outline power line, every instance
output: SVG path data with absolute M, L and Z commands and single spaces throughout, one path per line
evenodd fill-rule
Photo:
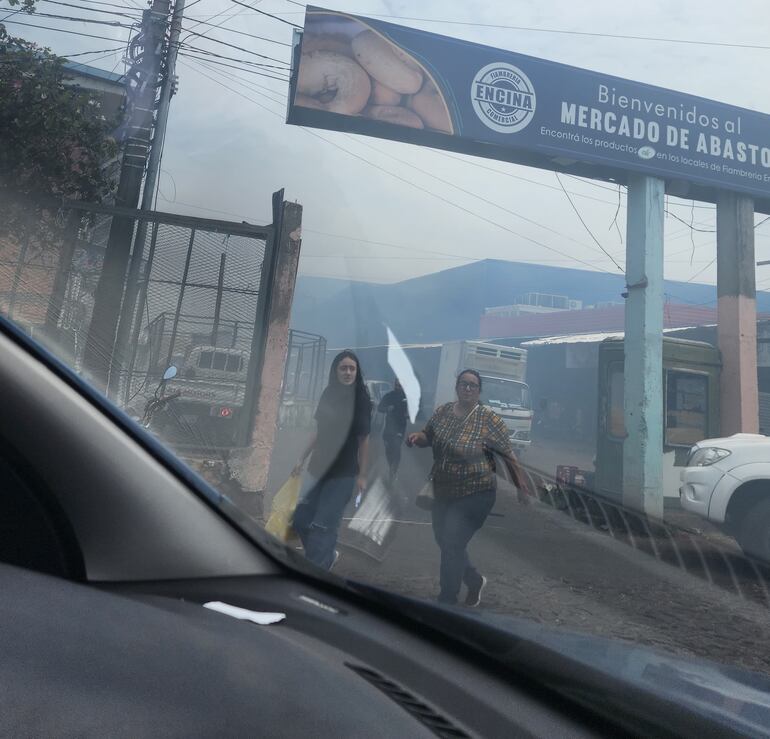
M 205 39 L 243 52 L 249 54 L 272 61 L 275 61 L 288 66 L 287 60 L 279 59 L 255 52 L 249 49 L 223 41 L 214 38 L 188 29 L 184 29 L 187 34 L 186 38 L 192 35 L 193 36 Z
M 717 257 L 712 260 L 705 266 L 689 278 L 686 282 L 690 283 L 697 277 L 708 269 L 717 261 Z
M 103 6 L 127 10 L 130 8 L 125 5 L 120 3 L 116 3 L 108 2 L 104 0 L 80 0 L 80 2 L 86 3 L 89 5 L 103 5 Z M 132 7 L 141 13 L 142 9 L 134 5 L 130 6 Z M 85 9 L 89 9 L 84 6 L 78 6 L 85 10 Z M 49 2 L 52 0 L 42 0 Z
M 666 43 L 748 49 L 753 50 L 770 50 L 770 46 L 763 45 L 705 41 L 694 39 L 682 39 L 663 37 L 655 37 L 580 31 L 565 29 L 558 29 L 483 23 L 478 22 L 404 16 L 376 13 L 366 13 L 365 15 L 370 17 L 443 24 L 497 29 L 591 37 Z M 237 4 L 244 5 L 236 0 L 231 0 Z M 292 12 L 285 12 L 284 15 L 295 14 Z
M 26 14 L 42 17 L 73 22 L 77 22 L 131 29 L 133 25 L 126 24 L 119 21 L 111 21 L 98 19 L 77 17 L 67 16 L 55 14 L 42 13 L 37 11 L 33 11 Z M 6 10 L 9 8 L 0 8 L 0 10 Z M 24 25 L 15 21 L 10 22 Z
M 102 56 L 99 56 L 89 60 L 87 64 L 83 63 L 73 63 L 72 66 L 85 67 L 90 65 L 96 62 L 106 58 L 113 57 L 117 52 L 122 50 L 122 46 L 118 49 L 113 50 L 109 53 L 107 53 Z M 95 53 L 94 51 L 90 53 Z
M 84 52 L 80 52 L 69 54 L 56 54 L 51 61 L 57 58 L 66 61 L 72 58 L 77 57 L 103 53 L 106 53 L 106 57 L 111 55 L 109 54 L 124 50 L 122 46 L 120 47 L 116 47 L 112 49 L 103 49 Z M 14 59 L 0 59 L 0 63 L 18 63 L 18 60 Z M 42 58 L 38 61 L 47 61 L 46 59 Z
M 57 54 L 58 57 L 65 59 L 93 54 L 112 52 L 115 52 L 123 50 L 123 46 L 119 47 L 115 47 L 111 49 L 105 49 L 97 50 L 86 52 L 81 52 L 69 54 Z
M 716 233 L 715 229 L 705 229 L 696 227 L 691 223 L 689 223 L 685 220 L 667 210 L 666 209 L 666 214 L 685 225 L 692 231 L 703 233 Z
M 245 85 L 247 81 L 252 86 L 268 92 L 278 94 L 278 91 L 260 84 L 251 79 L 247 80 L 230 73 L 228 76 L 234 79 L 241 80 Z M 215 68 L 210 67 L 209 65 L 218 63 L 211 60 L 197 59 L 194 57 L 190 58 L 196 59 L 198 63 L 208 67 L 211 71 L 216 72 L 220 71 Z M 252 69 L 248 69 L 238 68 L 241 71 L 253 74 L 260 74 Z M 231 68 L 237 68 L 233 65 L 228 65 L 220 63 L 217 66 L 225 66 Z
M 277 69 L 284 71 L 290 71 L 289 67 L 285 65 L 273 65 L 260 62 L 255 62 L 251 60 L 242 59 L 219 54 L 205 49 L 187 44 L 179 46 L 180 50 L 192 51 L 197 53 L 243 64 L 260 68 Z
M 347 138 L 401 164 L 409 167 L 444 184 L 454 188 L 469 196 L 491 205 L 532 225 L 546 230 L 576 243 L 585 248 L 586 245 L 558 231 L 529 218 L 462 187 L 450 181 L 440 177 L 400 158 L 382 151 L 377 148 L 346 134 L 342 134 Z M 600 249 L 620 268 L 616 261 L 604 249 L 600 244 Z M 269 98 L 274 102 L 283 103 L 280 101 Z
M 484 202 L 528 223 L 571 241 L 585 248 L 586 245 L 552 228 L 486 198 L 437 175 L 400 158 L 383 151 L 373 146 L 348 135 L 342 134 L 347 138 L 401 164 L 409 167 L 448 186 L 452 187 L 469 196 Z M 614 259 L 600 244 L 596 242 L 600 249 L 620 268 L 618 264 Z M 272 100 L 281 104 L 283 101 Z
M 581 246 L 586 247 L 586 245 L 576 240 L 569 236 L 525 216 L 454 183 L 395 156 L 382 151 L 371 145 L 357 139 L 351 136 L 345 135 L 345 137 L 395 161 L 411 168 L 444 184 L 454 188 L 469 196 L 493 206 L 530 224 L 543 229 L 574 242 Z
M 248 5 L 244 3 L 239 0 L 230 0 L 233 2 L 255 12 L 279 21 L 292 27 L 297 29 L 302 30 L 302 27 L 288 21 L 276 15 L 258 9 Z
M 82 37 L 93 38 L 104 40 L 104 36 L 97 35 L 63 29 L 58 28 L 25 23 L 17 21 L 10 21 L 10 23 L 17 25 L 45 30 L 48 30 Z M 128 27 L 130 31 L 130 27 Z
M 97 8 L 86 7 L 61 0 L 40 0 L 41 2 L 74 8 L 80 10 L 97 13 L 119 16 L 129 18 L 133 20 L 139 21 L 142 15 L 134 13 L 134 14 L 112 10 L 104 10 Z M 33 14 L 41 14 L 36 12 Z
M 604 248 L 587 225 L 572 199 L 563 184 L 559 176 L 558 172 L 554 172 L 556 178 L 569 202 L 581 223 L 599 248 L 600 248 L 615 265 L 621 273 L 624 273 L 625 271 L 609 252 Z
M 593 270 L 595 265 L 589 263 L 577 257 L 567 254 L 537 240 L 519 233 L 497 222 L 471 210 L 459 204 L 382 167 L 324 137 L 309 129 L 301 127 L 307 134 L 319 139 L 376 169 L 461 211 L 535 245 L 560 255 L 572 261 L 580 263 Z M 280 114 L 259 102 L 228 86 L 221 81 L 211 77 L 199 70 L 199 73 L 228 90 L 253 103 L 275 116 L 281 118 Z M 607 270 L 600 268 L 602 272 Z M 264 95 L 257 92 L 258 95 Z
M 207 21 L 202 21 L 198 20 L 195 25 L 204 25 L 220 29 L 226 32 L 235 34 L 275 44 L 282 46 L 291 48 L 292 45 L 289 43 L 254 34 L 247 32 L 229 28 L 225 28 L 220 25 L 214 24 Z M 46 0 L 50 2 L 52 0 Z
M 193 54 L 184 51 L 180 51 L 180 56 L 199 62 L 207 61 L 212 64 L 245 72 L 266 78 L 282 82 L 288 82 L 286 78 L 271 75 L 256 68 L 246 68 L 234 65 L 228 64 L 224 62 L 213 59 L 203 59 Z

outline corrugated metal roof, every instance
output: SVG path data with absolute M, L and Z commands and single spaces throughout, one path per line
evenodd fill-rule
M 81 76 L 88 77 L 95 79 L 120 85 L 123 83 L 124 75 L 108 71 L 85 64 L 77 62 L 65 61 L 63 67 Z
M 552 337 L 598 333 L 608 333 L 623 332 L 625 327 L 625 305 L 601 308 L 528 314 L 511 317 L 485 315 L 481 317 L 480 332 L 482 337 L 508 337 L 513 338 Z M 667 303 L 664 310 L 664 328 L 694 327 L 717 324 L 716 308 Z
M 588 343 L 598 343 L 607 339 L 624 339 L 624 332 L 614 332 L 612 333 L 595 333 L 589 334 L 548 337 L 522 342 L 521 347 L 527 347 L 565 344 Z M 685 330 L 698 328 L 694 326 L 682 326 L 684 327 L 668 328 L 663 330 L 664 334 L 672 333 Z

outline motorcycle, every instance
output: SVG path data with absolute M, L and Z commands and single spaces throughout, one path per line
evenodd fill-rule
M 177 368 L 172 365 L 167 368 L 162 377 L 154 393 L 153 397 L 149 399 L 145 405 L 143 415 L 139 423 L 145 428 L 149 428 L 155 415 L 160 411 L 166 408 L 170 402 L 182 395 L 180 391 L 176 391 L 167 395 L 165 393 L 167 383 L 177 375 Z

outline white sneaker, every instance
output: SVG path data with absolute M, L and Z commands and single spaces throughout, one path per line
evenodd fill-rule
M 468 607 L 477 607 L 481 601 L 481 594 L 487 583 L 487 578 L 481 574 L 481 579 L 479 583 L 476 587 L 468 589 L 468 593 L 464 604 Z

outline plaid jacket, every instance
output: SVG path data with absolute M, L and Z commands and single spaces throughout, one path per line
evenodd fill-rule
M 496 488 L 496 477 L 492 451 L 505 456 L 514 457 L 509 438 L 509 432 L 503 420 L 489 408 L 479 405 L 467 420 L 456 416 L 453 409 L 455 403 L 448 403 L 438 408 L 426 425 L 424 432 L 433 449 L 434 461 L 432 475 L 435 497 L 440 498 L 457 498 Z

